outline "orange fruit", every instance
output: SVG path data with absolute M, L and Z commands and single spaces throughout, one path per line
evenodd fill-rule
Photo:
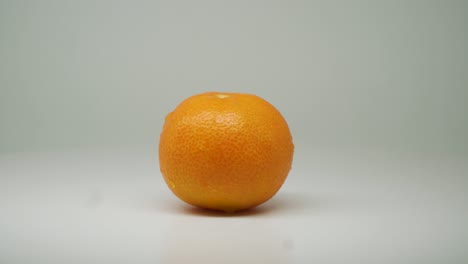
M 251 94 L 208 92 L 190 97 L 177 106 L 175 110 L 167 115 L 160 138 L 159 151 L 160 169 L 166 183 L 174 194 L 187 203 L 199 207 L 230 212 L 250 208 L 263 203 L 275 195 L 284 182 L 291 168 L 294 148 L 291 135 L 286 121 L 277 109 L 262 98 Z

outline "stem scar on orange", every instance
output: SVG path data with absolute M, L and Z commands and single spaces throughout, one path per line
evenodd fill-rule
M 175 110 L 167 115 L 160 138 L 159 151 L 160 169 L 165 181 L 173 193 L 182 200 L 194 206 L 230 212 L 251 208 L 263 203 L 273 197 L 283 184 L 291 168 L 294 148 L 290 131 L 286 121 L 275 107 L 260 97 L 251 94 L 208 92 L 189 97 L 177 106 Z

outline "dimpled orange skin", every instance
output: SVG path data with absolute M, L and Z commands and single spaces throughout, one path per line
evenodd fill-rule
M 160 169 L 168 186 L 174 194 L 187 203 L 199 207 L 230 212 L 251 208 L 263 203 L 273 197 L 283 184 L 291 168 L 294 148 L 289 128 L 285 120 L 277 109 L 262 98 L 249 94 L 209 92 L 187 98 L 172 112 L 167 115 L 160 138 L 159 151 Z

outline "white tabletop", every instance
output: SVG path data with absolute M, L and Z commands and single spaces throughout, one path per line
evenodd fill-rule
M 156 151 L 150 152 L 135 149 L 115 150 L 83 150 L 41 153 L 17 153 L 0 156 L 0 263 L 332 263 L 468 263 L 467 193 L 468 181 L 468 166 L 466 157 L 443 155 L 389 153 L 374 151 L 306 151 L 297 149 L 293 169 L 281 190 L 273 199 L 256 209 L 232 215 L 201 210 L 185 204 L 173 195 L 165 185 L 159 172 Z

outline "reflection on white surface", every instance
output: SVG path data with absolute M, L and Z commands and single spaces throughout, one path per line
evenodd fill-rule
M 291 193 L 283 193 L 264 204 L 251 210 L 243 211 L 233 214 L 201 209 L 184 204 L 175 197 L 164 201 L 163 211 L 173 217 L 164 233 L 164 253 L 163 257 L 164 263 L 187 263 L 191 261 L 195 263 L 291 263 L 291 252 L 294 247 L 294 240 L 284 232 L 288 227 L 280 224 L 273 219 L 280 219 L 286 215 L 293 217 L 318 209 L 317 201 L 311 200 L 309 196 Z
M 277 230 L 279 226 L 274 227 L 266 221 L 250 221 L 247 219 L 229 219 L 224 217 L 223 219 L 208 219 L 205 217 L 187 217 L 172 221 L 171 222 L 168 229 L 165 233 L 163 263 L 289 263 L 288 258 L 288 253 L 289 249 L 285 245 L 285 241 L 280 234 L 281 230 Z

